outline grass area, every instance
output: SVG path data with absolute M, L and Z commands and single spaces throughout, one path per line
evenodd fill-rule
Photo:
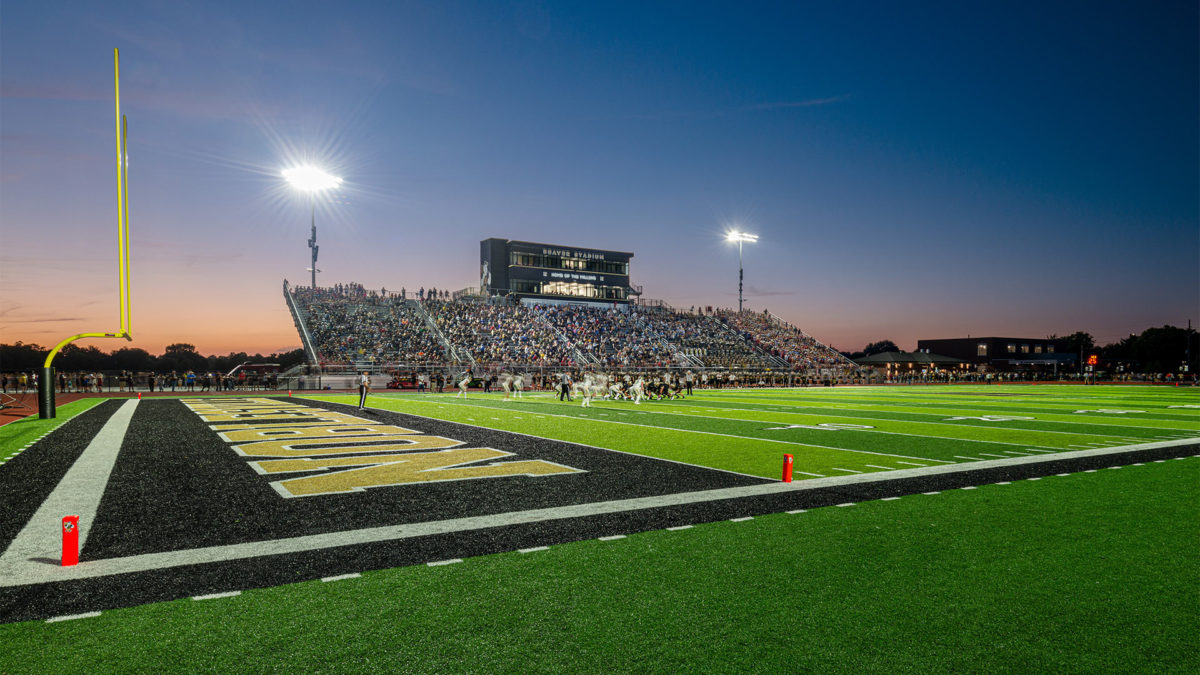
M 327 670 L 428 672 L 707 671 L 792 672 L 810 670 L 853 672 L 998 671 L 1079 672 L 1200 670 L 1194 639 L 1200 616 L 1200 459 L 1191 458 L 927 495 L 697 526 L 688 530 L 647 532 L 616 541 L 576 542 L 533 553 L 484 556 L 449 566 L 396 568 L 332 583 L 313 582 L 244 592 L 240 597 L 201 601 L 186 600 L 104 612 L 100 617 L 69 622 L 0 625 L 0 671 Z
M 56 407 L 56 418 L 43 420 L 33 415 L 0 427 L 0 464 L 11 453 L 25 447 L 68 421 L 73 417 L 107 400 L 103 398 L 84 398 Z
M 772 478 L 778 477 L 783 453 L 794 454 L 797 479 L 863 473 L 1054 452 L 1200 437 L 1200 410 L 1186 406 L 1200 404 L 1200 390 L 1157 387 L 1015 386 L 977 387 L 854 388 L 775 390 L 705 390 L 683 401 L 595 402 L 591 408 L 559 402 L 547 393 L 529 394 L 521 400 L 502 401 L 500 394 L 475 394 L 463 400 L 451 395 L 372 395 L 372 407 L 596 446 Z M 356 395 L 315 395 L 310 398 L 357 404 Z

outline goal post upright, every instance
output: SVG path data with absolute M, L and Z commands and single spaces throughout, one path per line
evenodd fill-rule
M 66 338 L 55 346 L 46 357 L 38 383 L 39 418 L 52 420 L 56 415 L 53 359 L 64 347 L 77 340 L 87 338 L 122 338 L 132 341 L 131 330 L 130 274 L 129 265 L 128 192 L 127 119 L 120 113 L 119 83 L 119 50 L 114 47 L 114 91 L 117 159 L 118 247 L 119 330 L 115 332 L 94 332 L 82 333 Z

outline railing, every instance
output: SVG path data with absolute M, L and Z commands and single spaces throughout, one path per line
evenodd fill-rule
M 860 368 L 860 366 L 833 348 L 826 345 L 796 326 L 767 311 L 767 315 L 773 320 L 782 325 L 798 332 L 802 335 L 810 339 L 815 343 L 830 353 L 835 354 L 847 365 L 856 368 Z
M 296 303 L 290 292 L 288 280 L 283 280 L 283 290 L 286 301 L 293 317 L 295 323 L 299 329 L 305 351 L 310 363 L 314 364 L 318 363 L 318 357 L 310 334 L 306 326 L 302 312 Z
M 600 361 L 595 357 L 589 353 L 579 348 L 563 333 L 540 311 L 534 308 L 533 312 L 537 317 L 539 321 L 552 331 L 574 356 L 577 363 L 583 365 L 600 365 Z
M 443 346 L 448 357 L 455 363 L 468 363 L 474 367 L 475 361 L 473 356 L 467 353 L 465 358 L 448 338 L 440 329 L 433 318 L 424 307 L 422 303 L 416 300 L 406 300 L 406 303 L 412 303 L 418 313 L 425 321 L 428 327 L 432 330 L 439 341 Z

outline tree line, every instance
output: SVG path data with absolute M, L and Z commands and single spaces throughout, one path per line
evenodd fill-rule
M 176 343 L 167 346 L 161 355 L 154 355 L 141 348 L 120 348 L 107 353 L 93 345 L 85 346 L 70 344 L 63 348 L 55 358 L 54 365 L 58 372 L 157 372 L 161 373 L 193 371 L 199 373 L 203 372 L 226 373 L 242 363 L 277 363 L 282 371 L 306 361 L 304 351 L 300 349 L 267 355 L 238 352 L 222 356 L 198 354 L 194 345 L 186 343 Z M 19 341 L 14 344 L 0 344 L 0 372 L 40 371 L 50 349 L 34 343 L 27 344 Z
M 1141 334 L 1131 334 L 1122 340 L 1103 346 L 1098 345 L 1091 334 L 1081 331 L 1065 336 L 1052 335 L 1047 338 L 1065 346 L 1065 352 L 1077 356 L 1082 353 L 1085 359 L 1091 355 L 1098 355 L 1100 370 L 1113 371 L 1119 368 L 1125 372 L 1138 373 L 1178 373 L 1182 365 L 1190 358 L 1189 373 L 1197 373 L 1197 363 L 1200 359 L 1200 343 L 1196 330 L 1167 325 L 1145 329 Z M 887 339 L 869 343 L 859 352 L 841 352 L 849 358 L 856 359 L 880 353 L 903 351 L 892 341 Z

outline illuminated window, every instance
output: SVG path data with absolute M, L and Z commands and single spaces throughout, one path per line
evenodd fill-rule
M 1021 345 L 1021 353 L 1024 354 L 1029 354 L 1030 352 L 1030 346 L 1026 344 L 1025 345 Z
M 977 343 L 977 356 L 987 356 L 988 352 L 988 348 L 987 343 L 979 342 L 981 343 Z
M 1007 352 L 1011 354 L 1012 353 L 1016 353 L 1016 344 L 1014 343 L 1008 343 L 1007 346 Z
M 1043 353 L 1043 346 L 1039 344 L 1034 346 L 1034 353 L 1039 354 Z

